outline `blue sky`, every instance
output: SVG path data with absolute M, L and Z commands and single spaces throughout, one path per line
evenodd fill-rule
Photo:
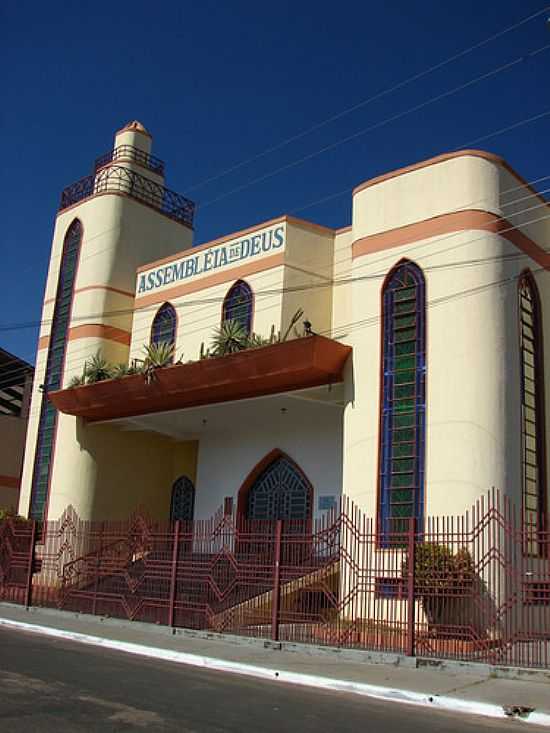
M 333 227 L 350 223 L 350 197 L 346 194 L 309 208 L 305 206 L 384 172 L 448 150 L 550 108 L 550 52 L 542 53 L 506 71 L 233 194 L 232 190 L 549 43 L 550 33 L 543 16 L 451 64 L 209 184 L 194 188 L 198 183 L 468 47 L 545 7 L 544 0 L 497 0 L 449 2 L 308 2 L 184 1 L 113 3 L 21 2 L 4 4 L 0 12 L 0 58 L 3 74 L 0 126 L 3 141 L 2 190 L 2 288 L 0 292 L 0 327 L 39 321 L 55 213 L 61 188 L 89 173 L 94 158 L 112 146 L 112 133 L 130 119 L 139 118 L 154 135 L 154 153 L 167 162 L 167 186 L 197 201 L 196 244 L 288 211 Z M 549 117 L 478 144 L 502 155 L 529 181 L 549 174 Z M 0 346 L 34 362 L 37 327 L 0 331 Z

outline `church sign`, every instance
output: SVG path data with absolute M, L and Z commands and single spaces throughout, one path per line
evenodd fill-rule
M 223 269 L 281 248 L 285 242 L 285 227 L 280 225 L 255 234 L 251 234 L 241 239 L 230 241 L 224 244 L 205 249 L 194 255 L 190 253 L 179 259 L 144 273 L 138 274 L 138 296 L 170 284 L 190 279 L 198 275 Z

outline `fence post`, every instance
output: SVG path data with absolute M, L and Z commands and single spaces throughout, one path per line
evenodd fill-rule
M 177 569 L 179 545 L 180 529 L 181 520 L 177 519 L 175 523 L 174 532 L 172 557 L 171 580 L 170 589 L 168 626 L 173 627 L 174 625 L 174 610 L 176 590 Z
M 25 605 L 27 609 L 31 606 L 32 600 L 32 587 L 34 563 L 35 549 L 36 538 L 37 520 L 32 520 L 31 531 L 31 536 L 28 557 L 27 577 L 26 582 L 25 601 Z
M 406 655 L 411 657 L 415 655 L 415 571 L 416 521 L 415 517 L 411 517 L 409 523 L 408 537 L 407 580 L 407 628 Z
M 104 522 L 102 522 L 100 526 L 99 545 L 96 555 L 95 579 L 94 584 L 94 592 L 92 610 L 92 615 L 96 615 L 97 601 L 97 597 L 101 564 L 102 547 L 104 530 Z
M 280 570 L 281 548 L 282 524 L 282 520 L 278 519 L 276 523 L 275 535 L 274 558 L 274 575 L 272 601 L 272 641 L 278 641 L 279 637 L 279 618 L 280 596 Z

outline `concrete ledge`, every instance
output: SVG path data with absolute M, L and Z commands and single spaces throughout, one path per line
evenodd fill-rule
M 50 608 L 33 606 L 28 608 L 17 604 L 0 602 L 0 614 L 3 607 L 16 611 L 25 612 L 38 618 L 63 620 L 69 618 L 81 620 L 99 627 L 133 629 L 146 634 L 218 641 L 241 647 L 291 653 L 357 663 L 383 665 L 408 669 L 420 669 L 424 668 L 451 673 L 465 673 L 489 678 L 524 681 L 529 680 L 550 685 L 550 670 L 513 667 L 494 666 L 485 663 L 432 658 L 410 657 L 402 654 L 333 647 L 291 642 L 282 642 L 274 643 L 264 639 L 208 631 L 169 627 L 164 625 L 72 612 Z
M 60 629 L 53 627 L 0 618 L 0 627 L 7 628 L 100 647 L 149 658 L 183 664 L 199 668 L 252 677 L 278 683 L 297 685 L 338 692 L 346 692 L 389 702 L 420 706 L 442 711 L 483 716 L 502 720 L 508 717 L 502 705 L 447 696 L 370 684 L 338 678 L 331 678 L 280 669 L 221 659 L 163 648 L 159 648 Z M 546 726 L 550 726 L 550 714 L 535 711 L 522 718 L 523 722 Z M 41 616 L 40 612 L 31 615 Z

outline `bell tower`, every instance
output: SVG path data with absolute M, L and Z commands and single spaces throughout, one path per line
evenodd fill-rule
M 128 360 L 137 267 L 192 247 L 194 203 L 165 187 L 165 164 L 151 154 L 152 136 L 140 122 L 133 120 L 116 133 L 113 148 L 95 160 L 92 173 L 63 190 L 56 219 L 44 299 L 23 471 L 19 513 L 35 519 L 56 518 L 74 499 L 77 484 L 81 511 L 86 514 L 86 498 L 91 468 L 87 455 L 78 442 L 78 425 L 74 417 L 59 414 L 48 399 L 48 393 L 66 386 L 73 376 L 82 374 L 84 361 L 98 351 L 111 362 L 122 363 Z M 63 461 L 56 457 L 55 445 L 63 440 Z M 55 483 L 55 496 L 50 490 Z

